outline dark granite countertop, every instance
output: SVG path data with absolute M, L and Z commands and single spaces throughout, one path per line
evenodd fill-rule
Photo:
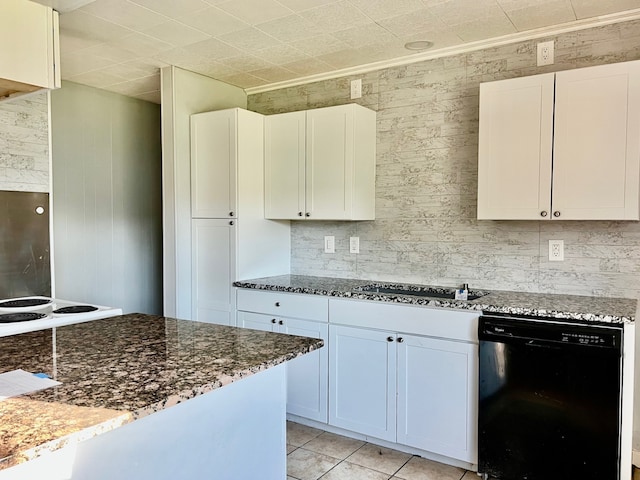
M 274 366 L 321 347 L 322 340 L 139 314 L 121 316 L 0 338 L 0 373 L 20 369 L 35 373 L 44 373 L 62 385 L 30 394 L 0 401 L 0 470 L 34 458 L 48 451 L 56 450 L 72 442 L 81 441 Z
M 452 288 L 410 284 L 393 284 L 368 280 L 290 275 L 283 275 L 235 282 L 234 286 L 244 288 L 307 294 L 398 303 L 440 308 L 447 308 L 528 315 L 592 322 L 615 323 L 635 322 L 637 299 L 596 297 L 556 294 L 545 294 L 487 290 L 475 291 L 471 288 L 470 292 L 482 294 L 480 298 L 467 301 L 420 296 L 367 292 L 359 291 L 362 286 L 395 287 L 399 286 L 417 290 L 429 288 L 441 291 L 453 291 Z

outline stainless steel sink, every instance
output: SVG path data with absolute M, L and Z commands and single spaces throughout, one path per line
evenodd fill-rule
M 385 287 L 372 285 L 359 287 L 356 290 L 361 292 L 387 294 L 398 295 L 406 295 L 423 297 L 447 299 L 451 300 L 455 300 L 455 290 L 444 289 L 440 288 L 419 287 L 393 286 L 389 286 Z M 467 300 L 474 300 L 482 297 L 487 294 L 486 292 L 470 291 Z

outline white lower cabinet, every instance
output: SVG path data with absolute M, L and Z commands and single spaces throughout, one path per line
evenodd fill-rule
M 477 312 L 440 309 L 380 302 L 343 299 L 330 299 L 329 351 L 329 425 L 473 464 L 477 463 L 477 421 L 478 367 Z M 391 325 L 397 330 L 387 330 Z
M 235 252 L 235 226 L 233 221 L 218 219 L 192 219 L 192 318 L 197 321 L 225 325 L 235 325 L 232 279 L 234 274 L 233 259 Z
M 329 363 L 329 424 L 359 433 L 390 441 L 396 441 L 396 345 L 395 336 L 382 331 L 331 325 L 329 329 L 330 358 Z
M 252 291 L 240 289 L 237 296 L 238 307 L 237 318 L 237 326 L 241 327 L 323 339 L 326 344 L 323 348 L 287 362 L 287 413 L 323 423 L 327 423 L 328 383 L 328 346 L 327 299 L 322 297 L 272 292 Z M 295 318 L 287 315 L 305 316 L 312 319 Z
M 389 303 L 246 289 L 237 290 L 237 326 L 319 338 L 326 342 L 323 348 L 287 363 L 287 413 L 311 420 L 321 429 L 322 424 L 471 464 L 477 464 L 477 421 L 478 367 L 477 312 L 440 309 Z
M 329 367 L 329 424 L 334 426 L 472 463 L 476 463 L 475 440 L 476 436 L 475 409 L 477 386 L 477 345 L 469 343 L 402 334 L 393 332 L 331 325 L 329 335 L 330 354 Z
M 477 434 L 476 419 L 478 346 L 474 344 L 410 335 L 398 335 L 397 410 L 397 442 L 406 445 L 473 463 L 477 462 L 476 442 Z

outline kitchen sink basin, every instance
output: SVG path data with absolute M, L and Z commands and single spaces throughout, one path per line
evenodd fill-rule
M 387 287 L 379 286 L 365 286 L 357 288 L 357 291 L 373 293 L 400 295 L 404 295 L 455 300 L 455 290 L 438 288 L 420 287 L 395 287 L 391 286 Z M 482 297 L 488 293 L 482 292 L 469 292 L 467 300 L 474 300 Z

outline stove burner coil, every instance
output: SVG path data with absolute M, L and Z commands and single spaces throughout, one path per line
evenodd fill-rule
M 43 297 L 38 297 L 36 298 L 25 298 L 9 300 L 4 301 L 0 302 L 0 308 L 17 308 L 34 307 L 46 305 L 51 303 L 53 301 L 51 299 Z
M 30 321 L 46 318 L 48 316 L 46 314 L 31 312 L 21 312 L 17 313 L 0 314 L 0 323 L 15 323 L 19 322 Z
M 92 312 L 98 310 L 98 308 L 94 306 L 86 305 L 73 305 L 75 306 L 70 306 L 59 308 L 53 311 L 54 314 L 68 314 L 85 313 Z

